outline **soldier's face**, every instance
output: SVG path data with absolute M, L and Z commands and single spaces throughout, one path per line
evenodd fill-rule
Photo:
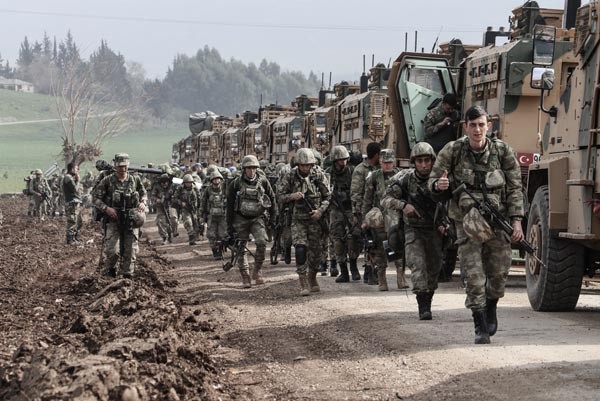
M 120 166 L 116 166 L 115 169 L 117 176 L 121 178 L 125 177 L 125 174 L 126 176 L 128 170 L 128 166 L 126 165 L 122 165 Z
M 312 166 L 311 164 L 299 164 L 298 167 L 298 171 L 299 171 L 301 175 L 306 176 L 310 173 L 310 170 Z
M 428 176 L 431 172 L 433 164 L 433 160 L 431 156 L 419 156 L 414 159 L 415 167 L 417 171 L 418 174 L 422 176 Z
M 183 184 L 185 189 L 187 190 L 191 190 L 193 185 L 193 182 L 186 182 Z
M 388 173 L 393 171 L 394 167 L 394 162 L 383 162 L 382 164 L 381 162 L 381 167 L 384 173 Z
M 348 159 L 339 159 L 341 160 L 337 160 L 336 163 L 337 169 L 340 170 L 344 168 L 347 164 L 348 163 Z
M 442 103 L 442 107 L 443 111 L 447 114 L 452 112 L 455 109 L 452 106 L 446 103 Z
M 256 175 L 257 169 L 256 167 L 247 167 L 244 169 L 244 173 L 248 179 L 252 180 L 254 179 Z
M 221 180 L 220 178 L 216 178 L 212 180 L 212 184 L 215 188 L 219 186 L 221 184 Z
M 471 148 L 478 150 L 485 144 L 485 139 L 487 131 L 491 128 L 491 122 L 488 121 L 486 116 L 482 116 L 475 119 L 466 121 L 464 124 L 464 129 L 468 137 Z

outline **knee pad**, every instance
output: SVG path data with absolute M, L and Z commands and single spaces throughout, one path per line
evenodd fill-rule
M 295 248 L 295 252 L 296 264 L 300 266 L 305 264 L 307 260 L 307 247 L 304 245 L 296 245 Z

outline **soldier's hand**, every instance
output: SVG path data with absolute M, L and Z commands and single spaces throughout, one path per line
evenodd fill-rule
M 450 125 L 452 123 L 452 119 L 450 117 L 446 117 L 442 122 L 442 125 Z
M 155 203 L 160 205 L 161 203 L 162 205 L 162 199 L 158 198 L 155 200 Z
M 117 220 L 117 213 L 115 209 L 110 207 L 109 207 L 105 209 L 104 213 L 108 216 L 113 220 Z
M 448 190 L 449 186 L 448 172 L 445 170 L 441 177 L 436 181 L 434 190 L 435 189 L 438 191 L 444 191 Z
M 513 229 L 513 233 L 510 239 L 514 242 L 518 242 L 524 239 L 524 234 L 522 228 L 521 221 L 514 221 L 512 224 Z
M 140 202 L 138 205 L 137 210 L 142 213 L 145 213 L 146 211 L 146 204 L 144 202 Z
M 412 217 L 416 217 L 420 218 L 421 216 L 415 208 L 414 206 L 408 203 L 407 203 L 402 211 L 405 216 Z
M 199 220 L 199 224 L 201 225 L 205 224 L 205 222 L 204 218 L 200 217 Z
M 184 208 L 187 206 L 186 203 L 187 202 L 181 202 L 181 207 Z
M 365 222 L 363 222 L 361 226 L 361 229 L 364 231 L 368 229 L 369 227 L 367 223 Z
M 300 192 L 298 192 L 290 194 L 290 200 L 295 201 L 297 201 L 304 198 L 304 193 Z
M 320 220 L 322 216 L 322 213 L 320 209 L 318 209 L 311 212 L 310 215 L 311 220 L 316 221 Z

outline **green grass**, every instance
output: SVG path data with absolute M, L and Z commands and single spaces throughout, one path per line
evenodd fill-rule
M 38 94 L 29 94 L 16 92 L 4 89 L 0 89 L 0 122 L 21 121 L 47 119 L 56 118 L 56 109 L 54 99 L 50 96 Z

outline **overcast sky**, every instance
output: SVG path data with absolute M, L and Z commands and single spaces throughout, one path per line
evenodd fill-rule
M 0 54 L 14 65 L 21 41 L 27 35 L 31 42 L 42 39 L 44 31 L 62 40 L 69 28 L 85 56 L 97 48 L 102 38 L 106 39 L 110 47 L 124 55 L 126 59 L 143 64 L 149 78 L 163 77 L 174 56 L 179 53 L 191 55 L 206 45 L 216 48 L 225 59 L 233 58 L 258 64 L 263 58 L 279 63 L 283 69 L 317 73 L 333 71 L 333 81 L 353 78 L 362 71 L 362 54 L 366 54 L 370 66 L 371 54 L 375 54 L 376 62 L 394 59 L 404 50 L 405 32 L 409 32 L 409 50 L 414 49 L 414 31 L 418 30 L 418 48 L 430 51 L 438 33 L 440 43 L 458 37 L 465 43 L 480 44 L 485 27 L 509 26 L 508 19 L 512 9 L 524 3 L 518 0 L 410 0 L 293 0 L 195 0 L 23 0 L 12 2 L 0 1 L 0 13 L 3 28 L 0 37 Z M 564 0 L 538 0 L 542 7 L 563 8 Z

